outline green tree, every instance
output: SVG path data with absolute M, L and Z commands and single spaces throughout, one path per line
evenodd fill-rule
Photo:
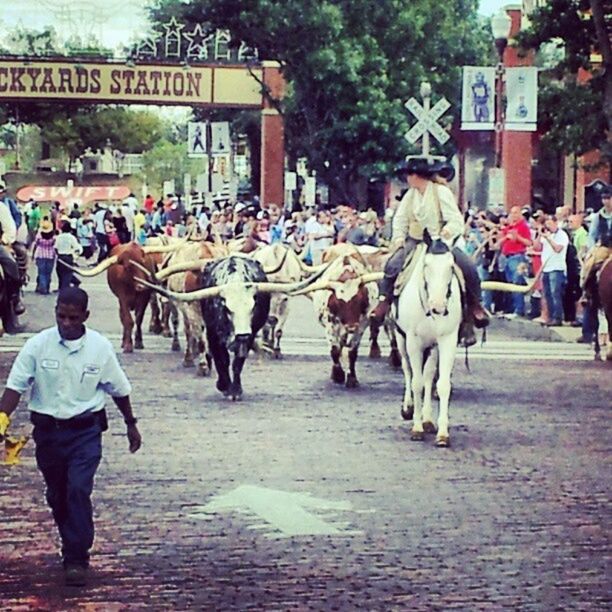
M 539 124 L 545 130 L 544 143 L 563 153 L 580 155 L 594 149 L 601 149 L 603 159 L 610 161 L 612 157 L 611 137 L 612 129 L 612 57 L 609 34 L 611 22 L 609 13 L 605 14 L 603 0 L 551 0 L 534 11 L 530 16 L 530 27 L 517 37 L 518 43 L 524 50 L 538 50 L 546 52 L 551 45 L 562 52 L 548 55 L 553 57 L 541 74 L 540 85 Z M 603 61 L 601 66 L 593 66 L 591 60 L 593 53 L 601 54 Z M 578 81 L 581 68 L 591 73 L 591 79 Z
M 409 126 L 404 100 L 418 93 L 420 80 L 428 78 L 436 95 L 445 95 L 457 106 L 460 98 L 459 75 L 461 65 L 482 61 L 487 52 L 490 37 L 478 17 L 476 0 L 455 0 L 450 2 L 390 0 L 288 0 L 282 2 L 267 0 L 193 0 L 185 4 L 174 1 L 157 0 L 152 9 L 152 18 L 159 24 L 182 8 L 184 20 L 191 23 L 205 22 L 213 29 L 228 29 L 236 45 L 241 40 L 258 50 L 261 58 L 279 60 L 289 90 L 283 100 L 271 100 L 284 116 L 288 152 L 291 157 L 306 156 L 310 165 L 331 187 L 337 199 L 359 200 L 365 180 L 374 174 L 386 171 L 410 150 L 403 137 Z
M 157 142 L 153 148 L 143 154 L 143 166 L 141 175 L 148 185 L 161 193 L 164 181 L 174 180 L 178 192 L 182 192 L 184 174 L 189 174 L 193 177 L 204 171 L 204 160 L 196 159 L 190 159 L 187 154 L 187 147 L 186 142 L 174 143 L 165 139 Z

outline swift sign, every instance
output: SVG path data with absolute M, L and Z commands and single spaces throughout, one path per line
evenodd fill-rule
M 86 204 L 96 201 L 121 201 L 127 197 L 130 193 L 129 187 L 121 185 L 111 186 L 67 186 L 25 186 L 18 190 L 17 194 L 17 198 L 22 201 L 27 201 L 31 199 L 37 202 L 53 202 L 58 201 L 64 207 L 73 203 Z

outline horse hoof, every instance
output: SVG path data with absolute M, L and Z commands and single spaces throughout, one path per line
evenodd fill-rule
M 405 420 L 412 420 L 413 416 L 413 411 L 414 413 L 413 407 L 410 407 L 406 409 L 402 408 L 401 411 L 401 417 Z
M 160 326 L 153 325 L 149 327 L 149 333 L 151 333 L 155 335 L 159 335 L 162 333 L 162 329 L 161 326 Z
M 168 338 L 172 337 L 172 333 L 168 330 L 165 330 L 161 332 L 162 337 Z
M 428 421 L 427 421 L 423 423 L 423 429 L 425 433 L 430 434 L 435 434 L 437 431 L 437 427 L 432 422 Z
M 357 388 L 359 385 L 357 378 L 349 375 L 346 380 L 346 387 L 349 388 Z
M 274 358 L 278 360 L 283 358 L 283 356 L 280 350 L 281 349 L 275 349 L 273 353 Z
M 332 368 L 332 372 L 331 377 L 332 381 L 337 384 L 344 384 L 345 382 L 345 374 L 341 367 L 337 366 L 339 367 L 336 367 Z
M 181 350 L 180 344 L 177 342 L 173 342 L 171 346 L 172 353 L 173 352 L 177 352 Z
M 199 365 L 197 371 L 198 376 L 205 377 L 210 376 L 211 372 L 209 368 L 202 365 Z
M 369 358 L 373 359 L 377 359 L 381 358 L 381 351 L 379 347 L 378 346 L 374 346 L 370 348 L 369 354 Z
M 134 349 L 133 348 L 132 346 L 125 346 L 127 347 L 123 347 L 123 353 L 132 353 Z
M 390 353 L 389 358 L 389 365 L 394 368 L 400 368 L 401 366 L 401 357 L 398 350 L 394 350 Z
M 182 365 L 185 368 L 189 368 L 194 367 L 195 364 L 194 364 L 193 360 L 185 360 L 187 359 L 183 360 Z
M 140 350 L 144 349 L 144 346 L 142 342 L 136 342 L 134 347 L 136 350 Z
M 413 441 L 423 441 L 425 437 L 424 432 L 422 431 L 418 431 L 412 430 L 411 432 L 410 439 Z
M 450 445 L 450 440 L 449 436 L 445 435 L 438 435 L 436 439 L 436 446 L 439 447 L 449 447 Z

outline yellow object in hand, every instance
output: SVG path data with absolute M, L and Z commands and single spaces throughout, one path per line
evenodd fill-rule
M 10 424 L 10 419 L 8 415 L 4 412 L 0 412 L 0 441 L 3 439 Z
M 5 450 L 3 463 L 6 465 L 16 465 L 20 462 L 19 457 L 21 451 L 27 442 L 29 438 L 24 436 L 17 437 L 19 438 L 9 437 L 5 437 Z

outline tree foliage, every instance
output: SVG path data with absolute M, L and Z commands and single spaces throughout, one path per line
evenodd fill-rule
M 187 23 L 207 23 L 211 29 L 229 29 L 233 41 L 242 41 L 258 50 L 260 58 L 279 60 L 289 88 L 283 101 L 273 100 L 284 116 L 289 156 L 306 156 L 310 166 L 335 190 L 338 197 L 355 200 L 357 196 L 356 185 L 372 175 L 386 171 L 410 150 L 403 136 L 412 121 L 403 105 L 407 98 L 418 94 L 420 81 L 426 79 L 431 82 L 435 97 L 446 95 L 456 109 L 459 105 L 461 65 L 482 62 L 489 48 L 490 36 L 477 15 L 477 0 L 455 0 L 444 2 L 429 0 L 377 0 L 288 0 L 281 2 L 270 0 L 194 0 L 184 3 L 173 0 L 157 0 L 152 9 L 153 20 L 158 24 L 179 13 Z
M 541 73 L 540 88 L 539 122 L 545 131 L 544 141 L 554 148 L 567 154 L 581 154 L 594 149 L 600 149 L 605 159 L 612 159 L 610 144 L 610 131 L 612 123 L 612 65 L 610 61 L 610 12 L 604 20 L 604 28 L 609 34 L 603 37 L 598 34 L 597 21 L 604 17 L 602 0 L 551 0 L 534 11 L 530 16 L 530 27 L 518 36 L 518 42 L 523 49 L 543 50 L 548 45 L 556 46 L 562 52 L 555 55 L 556 60 Z M 603 58 L 601 65 L 592 65 L 592 54 L 600 54 Z M 585 78 L 583 71 L 589 71 L 589 78 Z

